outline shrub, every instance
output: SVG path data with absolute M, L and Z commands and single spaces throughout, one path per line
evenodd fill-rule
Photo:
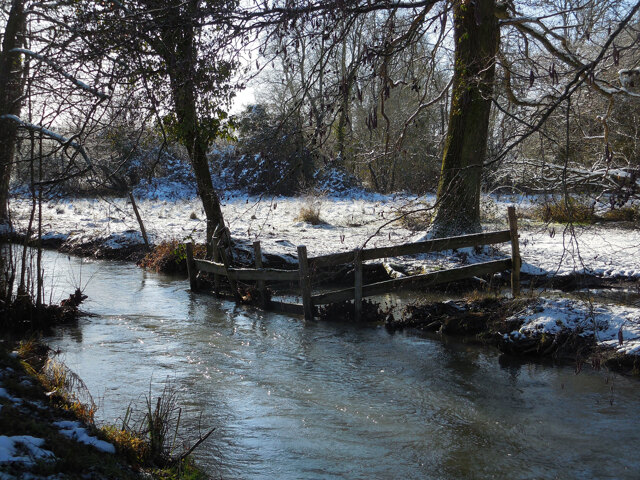
M 640 207 L 633 205 L 635 206 L 631 206 L 616 208 L 614 208 L 606 212 L 602 215 L 602 219 L 606 221 L 619 222 L 636 222 L 640 221 Z
M 428 230 L 432 221 L 434 210 L 432 204 L 426 203 L 419 203 L 410 207 L 401 207 L 395 214 L 400 217 L 398 221 L 403 227 L 413 232 L 424 231 Z
M 237 149 L 234 156 L 220 158 L 222 169 L 230 173 L 233 180 L 232 188 L 245 188 L 252 194 L 267 192 L 277 194 L 292 194 L 305 189 L 313 183 L 314 155 L 307 146 L 301 127 L 301 118 L 296 115 L 280 117 L 270 114 L 263 105 L 251 105 L 235 119 L 238 133 Z

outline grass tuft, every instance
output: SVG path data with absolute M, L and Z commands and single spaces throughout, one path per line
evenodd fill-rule
M 296 218 L 297 221 L 301 221 L 313 225 L 317 225 L 323 224 L 327 223 L 323 221 L 320 216 L 320 205 L 311 203 L 307 203 L 301 207 L 298 215 Z
M 631 206 L 616 208 L 610 210 L 606 212 L 601 216 L 604 221 L 617 222 L 629 222 L 638 223 L 640 220 L 640 206 L 635 205 Z

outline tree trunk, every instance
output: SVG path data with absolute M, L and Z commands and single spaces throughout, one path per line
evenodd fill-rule
M 196 84 L 195 82 L 197 58 L 194 39 L 195 31 L 195 15 L 196 3 L 190 2 L 191 14 L 181 18 L 178 9 L 161 10 L 164 13 L 169 12 L 169 18 L 161 16 L 156 20 L 161 29 L 162 42 L 156 45 L 156 51 L 164 58 L 171 84 L 172 98 L 179 127 L 179 139 L 187 150 L 195 174 L 198 193 L 201 199 L 207 221 L 206 230 L 207 259 L 213 256 L 213 247 L 211 243 L 215 229 L 219 225 L 224 228 L 224 222 L 218 194 L 213 187 L 207 156 L 208 143 L 198 116 Z M 171 12 L 175 12 L 175 16 L 171 17 Z
M 181 83 L 174 91 L 174 102 L 176 106 L 176 114 L 182 130 L 182 141 L 187 149 L 196 179 L 198 193 L 201 199 L 207 220 L 206 233 L 207 258 L 211 258 L 213 252 L 211 242 L 216 226 L 224 227 L 224 223 L 219 198 L 213 186 L 206 151 L 207 146 L 200 133 L 200 126 L 197 118 L 195 96 L 190 87 L 190 82 Z
M 6 26 L 0 54 L 0 116 L 8 114 L 20 116 L 24 82 L 22 77 L 23 71 L 20 54 L 10 52 L 22 45 L 25 26 L 24 0 L 13 0 Z M 12 168 L 14 161 L 17 133 L 17 125 L 14 121 L 0 119 L 0 223 L 9 219 L 8 204 L 9 187 Z
M 499 44 L 499 24 L 495 14 L 496 0 L 456 0 L 454 8 L 454 39 L 455 43 L 454 72 L 449 120 L 443 155 L 441 174 L 437 195 L 438 208 L 430 232 L 432 237 L 443 237 L 480 231 L 480 191 L 482 170 L 486 154 L 490 111 L 492 100 L 495 69 L 495 59 Z

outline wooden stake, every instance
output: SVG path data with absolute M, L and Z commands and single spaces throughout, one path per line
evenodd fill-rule
M 520 276 L 521 260 L 519 252 L 519 236 L 517 226 L 517 220 L 515 208 L 513 205 L 508 208 L 508 217 L 511 240 L 512 261 L 511 276 L 511 282 L 512 294 L 514 298 L 518 296 L 520 292 Z
M 150 249 L 150 245 L 142 218 L 140 214 L 132 192 L 129 192 L 129 196 L 136 218 L 138 222 L 145 245 L 148 251 Z
M 355 292 L 354 299 L 354 305 L 355 321 L 360 322 L 362 318 L 362 308 L 363 286 L 363 276 L 362 253 L 362 249 L 355 250 L 354 269 L 354 278 L 355 276 L 354 287 Z
M 311 298 L 311 285 L 306 246 L 297 246 L 299 267 L 300 285 L 302 296 L 305 320 L 313 320 L 313 306 Z
M 189 278 L 190 286 L 191 291 L 195 292 L 198 290 L 197 277 L 197 271 L 196 266 L 194 261 L 193 250 L 193 243 L 189 241 L 185 243 L 186 253 L 186 257 L 187 269 Z
M 253 244 L 255 260 L 255 267 L 260 270 L 263 266 L 262 259 L 261 246 L 260 241 L 255 241 Z M 266 305 L 266 288 L 264 280 L 257 280 L 257 288 L 260 293 L 261 297 L 261 306 L 264 308 Z

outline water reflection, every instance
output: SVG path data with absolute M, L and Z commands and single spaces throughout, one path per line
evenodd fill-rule
M 588 371 L 576 376 L 570 368 L 502 361 L 495 350 L 398 333 L 390 336 L 383 328 L 358 328 L 332 323 L 312 322 L 258 311 L 188 292 L 186 282 L 142 271 L 129 264 L 94 262 L 81 265 L 89 299 L 85 307 L 98 316 L 81 319 L 77 328 L 61 328 L 48 341 L 65 352 L 66 363 L 84 379 L 95 397 L 103 399 L 99 419 L 110 420 L 122 416 L 129 402 L 137 400 L 150 389 L 159 391 L 167 376 L 179 387 L 189 427 L 217 428 L 213 438 L 197 455 L 213 474 L 234 478 L 402 478 L 455 479 L 482 478 L 639 478 L 640 468 L 636 447 L 639 437 L 634 419 L 640 406 L 637 381 Z M 77 260 L 47 256 L 62 274 L 65 268 L 78 269 Z

